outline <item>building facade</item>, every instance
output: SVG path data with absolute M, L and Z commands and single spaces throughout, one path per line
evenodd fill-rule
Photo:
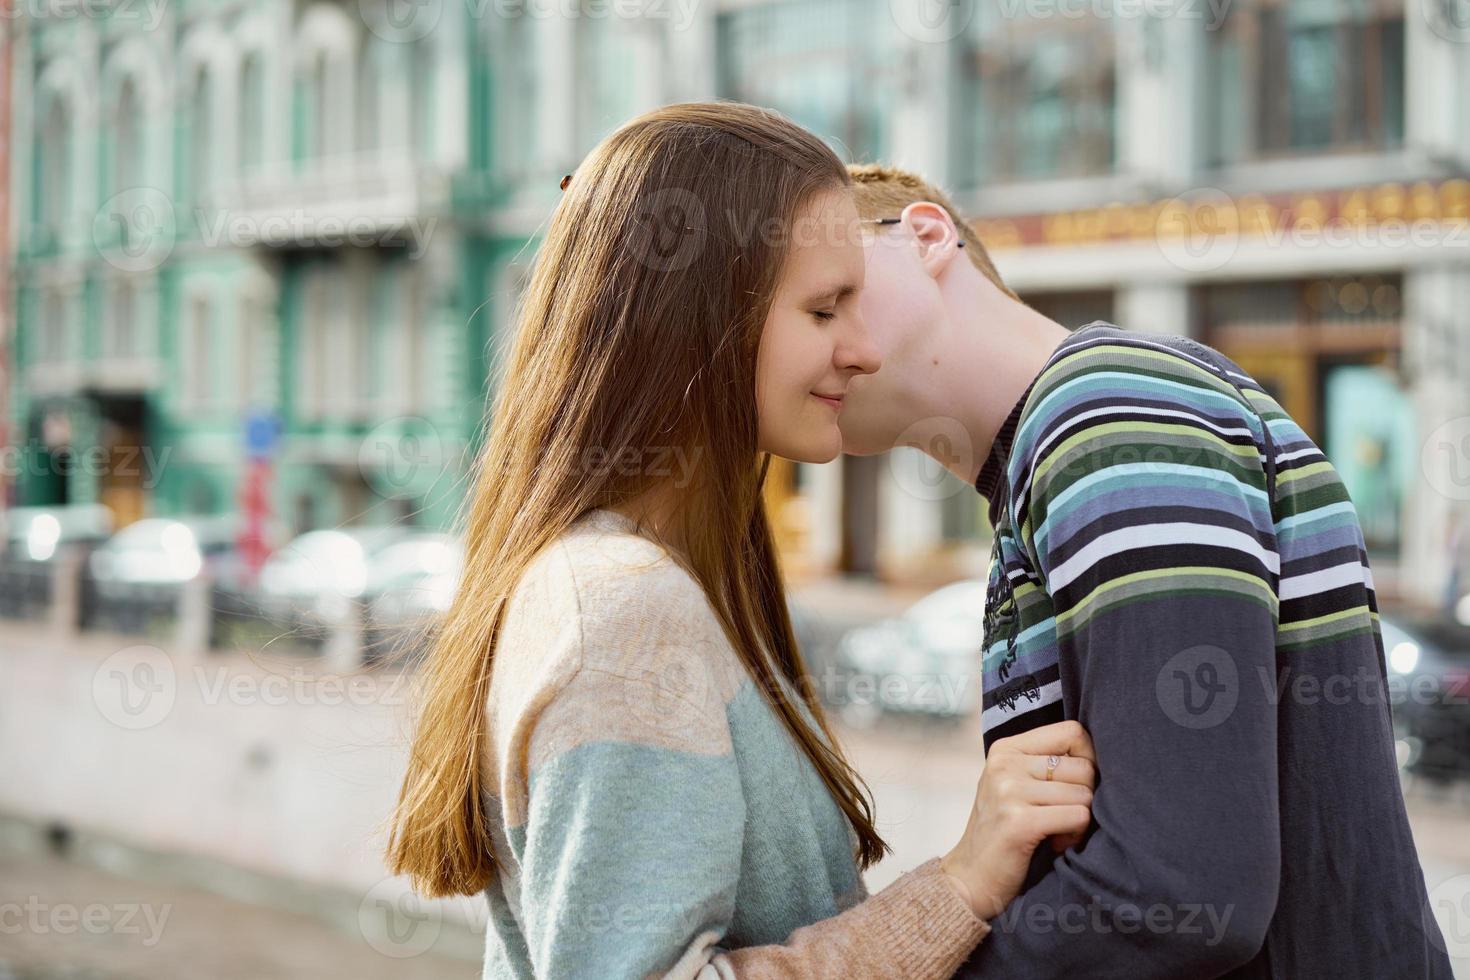
M 1190 334 L 1221 349 L 1262 380 L 1324 448 L 1349 484 L 1385 593 L 1437 604 L 1454 560 L 1453 531 L 1470 513 L 1470 180 L 1470 9 L 1449 0 L 1241 0 L 1228 4 L 1099 2 L 953 3 L 929 18 L 894 4 L 878 41 L 847 37 L 842 28 L 788 32 L 784 49 L 767 39 L 766 56 L 735 55 L 762 65 L 759 82 L 726 88 L 731 95 L 752 91 L 832 136 L 861 133 L 854 158 L 885 158 L 933 176 L 974 217 L 1005 279 L 1032 304 L 1070 327 L 1105 318 L 1132 329 Z M 902 576 L 955 574 L 975 568 L 976 496 L 909 451 L 878 462 L 847 460 L 800 480 L 806 565 Z M 826 87 L 809 79 L 843 38 L 879 84 Z M 823 0 L 802 3 L 813 23 L 838 24 Z M 722 15 L 731 23 L 772 15 L 744 4 Z M 787 84 L 801 93 L 782 103 Z
M 441 526 L 459 505 L 507 324 L 562 176 L 615 124 L 658 103 L 719 96 L 774 106 L 826 137 L 847 160 L 886 159 L 930 174 L 975 216 L 1004 276 L 1029 302 L 1070 326 L 1105 318 L 1134 329 L 1189 333 L 1224 350 L 1263 380 L 1323 445 L 1347 478 L 1388 590 L 1428 599 L 1447 575 L 1452 522 L 1470 522 L 1470 252 L 1465 233 L 1470 152 L 1470 17 L 1458 0 L 1239 0 L 1221 3 L 1031 0 L 924 5 L 882 0 L 628 0 L 480 0 L 399 5 L 389 0 L 241 0 L 128 6 L 94 16 L 10 19 L 13 263 L 9 411 L 22 456 L 14 493 L 18 503 L 108 502 L 123 522 L 146 513 L 225 512 L 237 507 L 251 454 L 269 460 L 271 512 L 290 530 L 401 517 Z M 978 496 L 911 450 L 882 457 L 773 468 L 769 497 L 790 569 L 801 574 L 852 573 L 915 581 L 977 570 L 987 533 Z

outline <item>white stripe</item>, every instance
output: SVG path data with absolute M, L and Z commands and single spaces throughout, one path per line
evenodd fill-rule
M 1317 594 L 1348 585 L 1368 584 L 1364 567 L 1360 561 L 1356 560 L 1333 567 L 1305 574 L 1281 578 L 1279 588 L 1279 597 L 1283 600 L 1300 598 Z
M 1321 450 L 1314 446 L 1288 453 L 1281 453 L 1276 456 L 1276 461 L 1279 463 L 1293 460 L 1305 456 L 1321 454 Z
M 1018 697 L 1015 707 L 1009 710 L 1000 704 L 993 705 L 982 712 L 982 730 L 987 730 L 1015 718 L 1047 706 L 1061 699 L 1062 694 L 1060 680 L 1048 683 L 1040 688 L 1040 701 L 1029 701 L 1023 696 Z
M 1188 522 L 1173 522 L 1127 527 L 1101 535 L 1072 557 L 1055 567 L 1047 578 L 1048 592 L 1054 594 L 1074 581 L 1102 559 L 1130 550 L 1178 544 L 1223 546 L 1240 551 L 1258 559 L 1272 574 L 1279 574 L 1279 556 L 1262 547 L 1254 537 L 1233 529 Z
M 1254 445 L 1254 434 L 1249 428 L 1239 429 L 1227 429 L 1213 424 L 1195 414 L 1168 410 L 1150 409 L 1121 402 L 1106 407 L 1071 416 L 1054 428 L 1032 453 L 1033 466 L 1027 471 L 1025 480 L 1016 499 L 1025 500 L 1031 489 L 1037 468 L 1035 464 L 1042 460 L 1053 442 L 1061 438 L 1069 438 L 1078 434 L 1072 428 L 1071 421 L 1098 415 L 1113 415 L 1136 412 L 1184 418 L 1204 425 L 1218 432 L 1251 436 Z M 1053 397 L 1057 392 L 1048 393 L 1047 399 Z M 1238 403 L 1230 400 L 1235 407 L 1239 408 Z M 1032 419 L 1028 417 L 1027 424 L 1031 424 Z M 1258 456 L 1261 449 L 1257 443 Z M 1035 410 L 1040 411 L 1040 403 Z M 1178 384 L 1174 382 L 1165 382 L 1169 384 Z M 1220 393 L 1221 398 L 1228 397 Z

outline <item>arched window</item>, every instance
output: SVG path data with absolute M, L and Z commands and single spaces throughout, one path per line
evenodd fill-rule
M 188 135 L 188 163 L 189 197 L 196 203 L 204 200 L 213 182 L 213 116 L 211 107 L 212 87 L 209 71 L 203 65 L 196 70 L 189 102 Z
M 265 92 L 262 56 L 259 52 L 251 52 L 244 58 L 241 69 L 239 92 L 240 102 L 238 149 L 238 163 L 241 177 L 248 176 L 257 171 L 264 157 L 265 131 Z
M 43 109 L 36 152 L 34 181 L 36 189 L 33 199 L 33 219 L 38 226 L 56 231 L 66 218 L 70 208 L 70 186 L 72 178 L 72 113 L 68 101 L 58 94 L 53 94 Z
M 114 121 L 111 185 L 113 194 L 138 186 L 143 179 L 143 158 L 142 111 L 135 80 L 131 77 L 124 79 L 119 90 Z

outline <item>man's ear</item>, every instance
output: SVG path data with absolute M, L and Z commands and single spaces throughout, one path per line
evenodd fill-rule
M 949 214 L 943 207 L 931 202 L 914 202 L 904 208 L 900 216 L 903 225 L 909 229 L 915 240 L 920 259 L 929 275 L 937 279 L 963 247 L 962 240 Z

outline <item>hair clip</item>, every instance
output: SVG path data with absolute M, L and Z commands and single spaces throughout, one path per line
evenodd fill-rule
M 560 190 L 565 191 L 570 183 L 573 175 L 569 173 L 564 176 L 560 182 Z

